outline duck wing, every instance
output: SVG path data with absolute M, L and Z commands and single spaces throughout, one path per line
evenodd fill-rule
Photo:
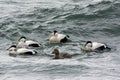
M 27 40 L 25 44 L 28 46 L 35 47 L 39 47 L 41 45 L 39 43 L 31 40 L 28 40 L 28 42 Z
M 106 48 L 106 45 L 101 43 L 95 42 L 92 43 L 92 48 L 93 50 L 98 48 L 102 47 Z
M 57 38 L 60 40 L 66 37 L 66 35 L 62 34 L 57 34 Z
M 17 54 L 28 54 L 32 55 L 36 54 L 36 51 L 29 49 L 23 48 L 21 48 L 17 50 Z

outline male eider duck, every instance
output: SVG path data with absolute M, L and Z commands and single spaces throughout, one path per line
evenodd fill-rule
M 37 54 L 37 52 L 33 50 L 25 48 L 19 48 L 18 50 L 16 45 L 14 45 L 10 46 L 7 50 L 9 51 L 9 55 L 13 56 L 20 55 L 33 55 Z
M 54 49 L 54 52 L 53 50 L 52 54 L 56 54 L 55 55 L 53 59 L 61 59 L 68 58 L 72 58 L 72 57 L 70 54 L 66 53 L 60 53 L 58 49 Z
M 90 52 L 93 51 L 97 52 L 106 51 L 104 50 L 109 51 L 112 49 L 110 48 L 105 44 L 97 42 L 87 41 L 83 47 L 83 50 Z
M 26 47 L 24 46 L 29 47 L 40 47 L 40 43 L 39 43 L 35 41 L 30 40 L 26 40 L 26 38 L 27 37 L 23 36 L 18 40 L 19 42 L 18 43 L 18 47 Z
M 57 33 L 57 31 L 55 29 L 51 35 L 50 39 L 48 40 L 52 43 L 64 43 L 68 41 L 69 36 L 67 35 Z

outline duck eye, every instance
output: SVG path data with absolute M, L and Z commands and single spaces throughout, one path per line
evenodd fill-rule
M 17 49 L 14 50 L 17 51 Z

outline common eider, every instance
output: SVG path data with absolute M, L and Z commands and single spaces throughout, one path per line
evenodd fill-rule
M 64 43 L 68 41 L 69 40 L 69 36 L 64 34 L 60 34 L 56 32 L 58 31 L 54 30 L 51 35 L 50 39 L 48 40 L 52 43 Z
M 24 36 L 20 37 L 20 39 L 18 41 L 18 47 L 40 47 L 41 45 L 41 44 L 35 41 L 31 40 L 27 40 L 25 36 Z
M 13 45 L 11 46 L 7 49 L 9 51 L 9 55 L 14 55 L 12 56 L 21 55 L 34 55 L 38 53 L 34 50 L 25 48 L 19 48 L 18 50 L 16 45 Z
M 112 49 L 110 48 L 105 44 L 97 42 L 88 41 L 84 44 L 83 49 L 84 50 L 89 52 L 93 51 L 97 52 L 106 51 L 110 51 Z
M 54 53 L 54 58 L 52 59 L 61 59 L 68 58 L 72 58 L 72 56 L 70 54 L 66 53 L 60 53 L 58 49 L 54 49 L 52 53 L 53 55 Z

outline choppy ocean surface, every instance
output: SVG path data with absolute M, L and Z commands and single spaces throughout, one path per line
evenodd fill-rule
M 0 80 L 120 80 L 120 24 L 120 0 L 0 0 Z M 9 56 L 6 50 L 11 44 L 15 44 L 22 35 L 26 36 L 28 39 L 32 39 L 41 43 L 45 46 L 41 48 L 34 48 L 38 51 L 38 55 L 34 56 L 21 56 L 13 57 Z M 90 53 L 86 53 L 81 50 L 83 43 L 88 40 L 102 42 L 107 44 L 113 49 L 109 52 L 99 53 L 92 52 Z M 60 44 L 50 44 L 48 40 L 50 35 L 53 30 L 56 30 L 61 33 L 67 34 L 70 36 L 71 42 Z M 59 48 L 60 52 L 67 52 L 73 55 L 73 59 L 52 60 L 53 56 L 51 53 L 55 47 Z

